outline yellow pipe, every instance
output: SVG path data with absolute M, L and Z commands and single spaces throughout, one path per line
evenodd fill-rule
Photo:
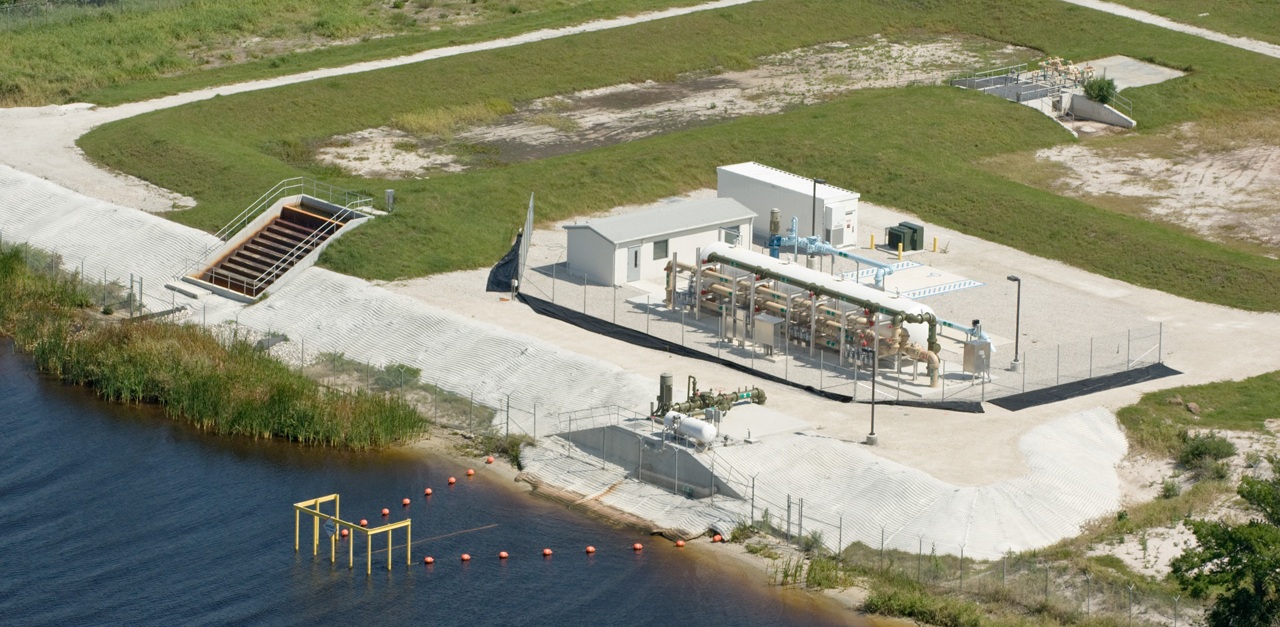
M 903 256 L 903 246 L 901 242 L 899 242 L 897 246 L 897 255 L 898 261 L 901 261 Z
M 372 540 L 367 533 L 366 536 L 366 546 L 367 552 L 366 569 L 367 575 L 371 575 L 371 550 Z
M 406 561 L 406 565 L 411 565 L 412 530 L 411 519 L 407 529 Z
M 318 542 L 319 522 L 319 518 L 313 518 L 313 556 L 318 555 Z
M 937 239 L 936 235 L 933 239 L 932 252 L 937 252 L 938 237 Z
M 390 571 L 392 567 L 392 534 L 389 530 L 387 533 L 388 551 L 387 570 Z
M 354 540 L 356 536 L 354 533 L 349 535 L 349 541 L 348 545 L 349 551 L 349 570 L 353 570 L 354 558 Z
M 299 552 L 300 517 L 300 513 L 295 507 L 295 552 Z
M 875 249 L 875 236 L 873 232 L 870 236 L 870 244 L 869 248 L 874 249 Z

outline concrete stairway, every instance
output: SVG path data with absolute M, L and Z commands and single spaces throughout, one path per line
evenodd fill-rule
M 294 204 L 283 207 L 280 214 L 247 240 L 204 271 L 199 278 L 208 283 L 238 292 L 250 297 L 256 297 L 309 253 L 339 230 L 344 222 L 317 212 L 309 211 L 304 205 Z

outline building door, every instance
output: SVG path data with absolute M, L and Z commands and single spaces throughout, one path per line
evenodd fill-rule
M 640 280 L 640 268 L 641 246 L 633 246 L 628 248 L 627 281 L 632 282 Z

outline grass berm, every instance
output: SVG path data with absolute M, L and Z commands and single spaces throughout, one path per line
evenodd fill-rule
M 1185 78 L 1127 91 L 1146 130 L 1197 120 L 1221 123 L 1280 114 L 1280 61 L 1057 1 L 874 2 L 869 0 L 778 0 L 733 7 L 617 29 L 205 101 L 105 125 L 82 138 L 81 146 L 96 161 L 198 199 L 199 207 L 170 215 L 172 220 L 213 231 L 241 210 L 254 193 L 287 178 L 304 174 L 380 196 L 384 187 L 397 190 L 397 211 L 337 240 L 320 261 L 325 267 L 364 278 L 390 280 L 489 265 L 503 253 L 521 220 L 528 193 L 536 191 L 541 224 L 714 185 L 714 166 L 751 159 L 799 173 L 822 173 L 831 183 L 860 191 L 864 199 L 914 212 L 920 219 L 1110 277 L 1188 298 L 1257 311 L 1280 311 L 1280 290 L 1272 289 L 1280 261 L 1209 242 L 1177 228 L 1110 211 L 1013 182 L 977 165 L 990 156 L 1046 147 L 1072 140 L 1065 130 L 1031 109 L 947 86 L 865 90 L 777 115 L 742 118 L 587 152 L 425 180 L 389 181 L 356 178 L 314 163 L 314 149 L 335 135 L 386 125 L 404 113 L 478 105 L 497 99 L 519 103 L 550 95 L 643 80 L 671 80 L 685 72 L 749 68 L 759 56 L 819 43 L 888 32 L 967 33 L 1081 59 L 1123 54 L 1189 71 Z

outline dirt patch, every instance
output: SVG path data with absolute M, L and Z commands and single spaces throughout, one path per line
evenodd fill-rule
M 338 137 L 317 153 L 317 160 L 361 176 L 384 178 L 410 178 L 569 154 L 747 115 L 769 114 L 818 103 L 856 89 L 939 83 L 963 69 L 994 64 L 1005 64 L 1035 56 L 1036 52 L 976 38 L 948 37 L 924 41 L 894 40 L 878 36 L 847 42 L 835 42 L 760 58 L 752 69 L 680 77 L 677 81 L 625 84 L 545 98 L 523 104 L 494 124 L 471 128 L 449 137 L 416 137 L 391 129 L 373 129 Z
M 1063 168 L 1061 176 L 1040 182 L 1041 186 L 1111 209 L 1137 214 L 1183 226 L 1209 239 L 1225 242 L 1242 241 L 1268 248 L 1272 256 L 1280 247 L 1280 145 L 1257 141 L 1231 142 L 1227 145 L 1207 136 L 1213 132 L 1189 124 L 1162 136 L 1112 138 L 1091 143 L 1058 146 L 1036 152 L 1035 160 Z
M 1171 561 L 1197 543 L 1190 528 L 1180 522 L 1172 522 L 1167 526 L 1145 529 L 1125 536 L 1123 540 L 1095 546 L 1088 551 L 1088 555 L 1113 555 L 1120 558 L 1132 571 L 1161 579 L 1169 573 Z M 1265 456 L 1280 454 L 1280 419 L 1266 421 L 1268 433 L 1245 431 L 1213 431 L 1236 445 L 1237 454 L 1226 460 L 1230 468 L 1229 485 L 1236 485 L 1243 476 L 1267 477 L 1271 471 Z M 1183 490 L 1191 486 L 1191 478 L 1170 460 L 1135 456 L 1122 463 L 1119 469 L 1125 505 L 1133 505 L 1157 498 L 1165 480 L 1176 481 Z M 1236 524 L 1245 522 L 1255 515 L 1246 509 L 1232 490 L 1204 511 L 1189 512 L 1196 519 L 1218 520 Z

